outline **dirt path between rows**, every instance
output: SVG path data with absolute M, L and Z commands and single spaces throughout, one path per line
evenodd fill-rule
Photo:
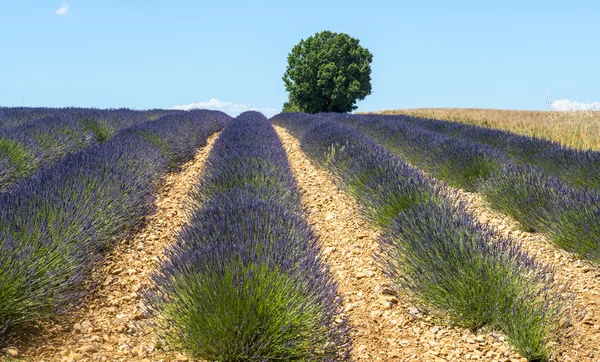
M 183 361 L 188 359 L 165 345 L 147 325 L 140 298 L 140 290 L 147 285 L 149 277 L 156 266 L 164 248 L 174 242 L 174 234 L 186 221 L 186 198 L 192 186 L 198 183 L 208 155 L 218 135 L 212 135 L 206 146 L 198 150 L 193 160 L 183 165 L 180 171 L 166 176 L 155 201 L 156 212 L 146 218 L 144 224 L 136 234 L 119 242 L 100 269 L 94 272 L 91 280 L 101 284 L 83 303 L 81 308 L 42 326 L 39 332 L 11 347 L 11 352 L 26 361 L 39 362 L 63 361 Z
M 570 343 L 562 345 L 557 348 L 557 361 L 596 361 L 600 361 L 600 265 L 582 259 L 575 255 L 557 247 L 543 234 L 522 231 L 517 221 L 512 218 L 493 210 L 481 194 L 467 192 L 459 189 L 462 200 L 466 201 L 467 206 L 478 218 L 480 223 L 487 224 L 499 234 L 510 237 L 521 243 L 525 251 L 539 260 L 554 267 L 557 280 L 570 283 L 569 293 L 575 293 L 576 297 L 572 307 L 574 311 L 585 311 L 585 317 L 578 321 L 573 321 L 573 332 L 577 333 Z
M 359 216 L 357 202 L 347 195 L 336 185 L 334 177 L 331 173 L 313 164 L 302 151 L 297 140 L 282 127 L 275 127 L 284 145 L 295 177 L 302 195 L 302 201 L 307 219 L 320 238 L 323 251 L 328 257 L 332 272 L 339 285 L 339 291 L 344 299 L 345 312 L 355 332 L 353 359 L 371 361 L 430 361 L 434 362 L 453 361 L 503 361 L 510 362 L 523 361 L 501 335 L 493 333 L 474 334 L 464 329 L 435 324 L 431 317 L 424 315 L 404 296 L 390 296 L 386 278 L 374 261 L 372 255 L 377 246 L 378 231 Z

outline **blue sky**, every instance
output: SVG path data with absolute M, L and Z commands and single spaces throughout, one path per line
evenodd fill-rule
M 294 1 L 241 0 L 199 1 L 78 0 L 56 1 L 13 0 L 0 3 L 0 106 L 58 106 L 153 108 L 168 108 L 193 104 L 223 109 L 231 113 L 254 108 L 269 114 L 279 111 L 287 96 L 282 79 L 289 50 L 302 39 L 324 30 L 347 33 L 357 39 L 375 55 L 372 65 L 372 94 L 358 104 L 359 111 L 425 107 L 464 107 L 518 109 L 547 109 L 546 99 L 587 103 L 600 102 L 600 1 L 498 1 L 494 2 L 472 1 L 362 1 L 312 0 Z

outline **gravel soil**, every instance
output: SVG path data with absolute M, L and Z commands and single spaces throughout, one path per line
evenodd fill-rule
M 166 175 L 155 200 L 156 212 L 147 217 L 134 235 L 118 242 L 100 268 L 94 272 L 91 281 L 99 286 L 81 303 L 81 307 L 51 321 L 38 325 L 35 331 L 30 331 L 5 350 L 6 360 L 14 361 L 9 356 L 25 361 L 39 362 L 62 361 L 184 361 L 189 359 L 168 347 L 150 327 L 141 302 L 141 289 L 148 285 L 149 277 L 157 265 L 164 248 L 175 242 L 174 233 L 186 222 L 186 199 L 192 186 L 198 183 L 207 157 L 218 135 L 213 135 L 206 146 L 198 150 L 194 159 L 183 165 L 180 171 Z

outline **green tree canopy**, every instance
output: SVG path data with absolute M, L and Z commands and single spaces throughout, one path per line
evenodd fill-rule
M 365 48 L 359 45 L 359 40 L 342 33 L 334 33 L 330 31 L 324 31 L 299 42 L 288 55 L 288 65 L 283 77 L 286 89 L 289 93 L 289 99 L 284 106 L 284 111 L 297 110 L 308 113 L 329 112 L 349 112 L 357 108 L 355 104 L 357 100 L 361 100 L 371 93 L 370 75 L 371 71 L 370 65 L 373 55 Z

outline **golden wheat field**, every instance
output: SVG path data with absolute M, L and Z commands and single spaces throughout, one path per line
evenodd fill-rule
M 373 113 L 390 115 L 397 114 L 402 114 L 453 121 L 511 131 L 519 134 L 549 139 L 556 141 L 568 146 L 583 150 L 588 149 L 600 150 L 600 112 L 587 110 L 567 111 L 533 111 L 463 108 L 420 108 L 416 109 L 384 110 Z

